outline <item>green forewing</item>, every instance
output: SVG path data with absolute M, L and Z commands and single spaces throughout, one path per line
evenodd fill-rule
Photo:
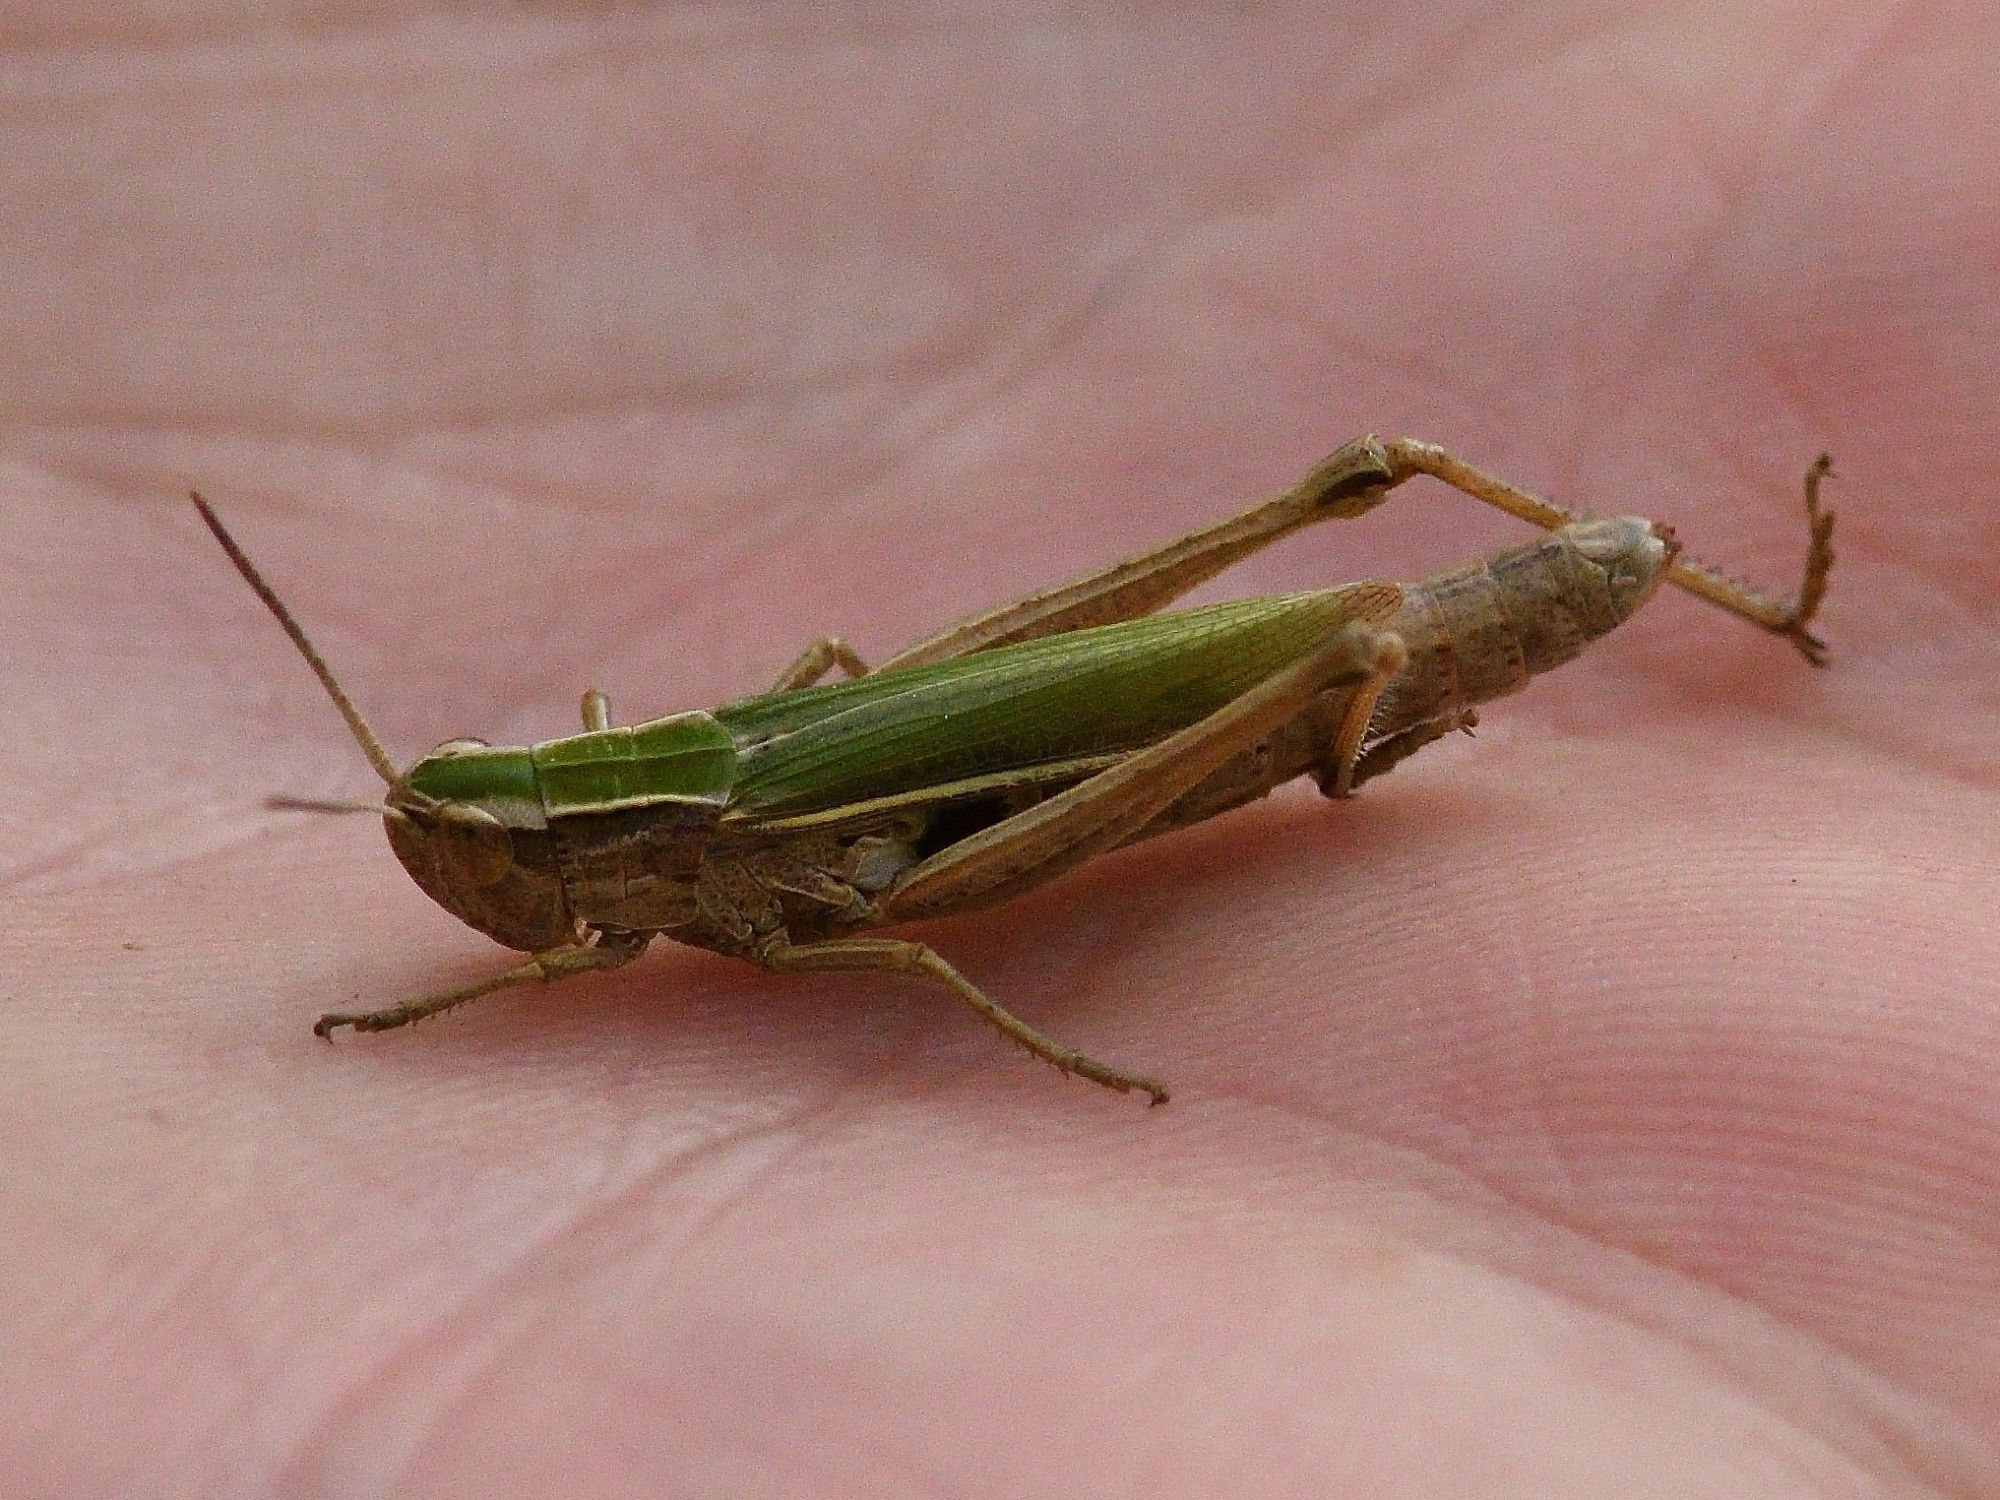
M 1007 770 L 1137 749 L 1204 717 L 1324 642 L 1346 622 L 1386 622 L 1401 604 L 1401 591 L 1393 584 L 1359 583 L 1332 590 L 1238 601 L 1041 638 L 921 667 L 734 702 L 713 712 L 739 750 L 731 814 L 775 818 L 794 816 Z

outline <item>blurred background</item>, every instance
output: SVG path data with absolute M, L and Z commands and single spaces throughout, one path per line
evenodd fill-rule
M 2000 21 L 1978 4 L 679 4 L 0 0 L 0 893 L 0 1111 L 14 1160 L 0 1195 L 0 1464 L 34 1494 L 846 1493 L 1993 1493 L 1996 1330 L 1992 736 L 1999 704 Z M 429 909 L 364 825 L 273 816 L 264 794 L 367 795 L 368 768 L 182 498 L 197 484 L 234 524 L 400 757 L 461 733 L 518 742 L 569 732 L 585 685 L 635 719 L 755 692 L 821 631 L 881 658 L 936 625 L 1247 506 L 1362 430 L 1425 436 L 1574 507 L 1655 515 L 1728 569 L 1789 589 L 1802 545 L 1798 477 L 1827 448 L 1842 474 L 1828 674 L 1678 598 L 1348 812 L 1290 801 L 953 935 L 953 957 L 1071 1041 L 1195 1085 L 1148 1134 L 918 999 L 833 980 L 762 998 L 757 976 L 681 957 L 556 1005 L 531 995 L 385 1045 L 306 1051 L 317 1010 L 478 974 L 500 956 Z M 1471 504 L 1413 490 L 1364 521 L 1296 538 L 1200 597 L 1422 574 L 1518 534 Z M 1618 1321 L 1575 1342 L 1538 1295 Z M 1539 1227 L 1494 1229 L 1489 1190 Z

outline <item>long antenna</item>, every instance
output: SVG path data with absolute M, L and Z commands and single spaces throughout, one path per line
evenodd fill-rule
M 282 626 L 337 707 L 374 770 L 393 788 L 401 777 L 379 740 L 302 629 L 200 494 L 191 492 L 191 497 L 203 519 L 242 576 Z
M 272 794 L 265 799 L 265 805 L 271 809 L 315 812 L 335 814 L 364 813 L 389 817 L 403 817 L 402 810 L 388 804 L 360 799 L 318 798 L 285 794 Z

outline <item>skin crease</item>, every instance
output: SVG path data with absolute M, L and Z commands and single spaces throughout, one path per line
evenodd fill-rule
M 2000 811 L 1991 735 L 2000 699 L 1999 111 L 1990 10 L 1938 4 L 1160 7 L 155 5 L 0 4 L 0 465 L 0 677 L 9 793 L 0 812 L 0 1473 L 35 1495 L 1962 1496 L 2000 1492 Z M 570 730 L 587 684 L 630 720 L 754 691 L 826 629 L 879 659 L 940 623 L 1238 509 L 1367 429 L 1421 435 L 1572 504 L 1669 520 L 1699 556 L 1790 588 L 1803 539 L 1796 478 L 1822 447 L 1840 460 L 1828 672 L 1681 596 L 1339 807 L 1301 791 L 1102 863 L 1025 901 L 921 932 L 996 997 L 1063 1040 L 1176 1085 L 1160 1111 L 1054 1076 L 928 991 L 886 978 L 779 978 L 665 945 L 629 971 L 501 997 L 407 1034 L 316 1043 L 320 1010 L 401 1000 L 507 963 L 408 884 L 369 822 L 266 811 L 265 793 L 369 795 L 369 773 L 315 686 L 180 498 L 198 482 L 296 609 L 399 758 L 460 733 L 521 742 Z M 1522 534 L 1428 484 L 1369 518 L 1289 541 L 1201 597 L 1421 574 Z

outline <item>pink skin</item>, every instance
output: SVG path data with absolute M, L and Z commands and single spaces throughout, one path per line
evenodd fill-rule
M 0 956 L 0 1468 L 14 1493 L 84 1495 L 1821 1496 L 2000 1493 L 2000 811 L 1992 736 L 2000 706 L 1999 28 L 1980 6 L 1307 6 L 1271 13 L 897 5 L 387 13 L 383 4 L 181 8 L 97 3 L 0 11 L 0 331 L 5 333 L 5 954 Z M 1803 534 L 1795 480 L 1822 446 L 1841 459 L 1829 672 L 1672 593 L 1587 658 L 1338 807 L 1301 792 L 1112 860 L 1014 906 L 925 932 L 964 971 L 1060 1038 L 1177 1086 L 1164 1110 L 1056 1077 L 926 990 L 885 978 L 779 979 L 681 950 L 389 1037 L 313 1041 L 320 1010 L 407 998 L 508 961 L 424 902 L 367 822 L 265 811 L 266 792 L 367 795 L 369 776 L 328 705 L 179 497 L 195 481 L 219 503 L 402 758 L 452 734 L 523 740 L 567 731 L 589 683 L 632 718 L 753 691 L 825 629 L 880 657 L 947 618 L 1164 538 L 1265 494 L 1368 427 L 1429 437 L 1569 503 L 1669 520 L 1695 553 L 1789 588 Z M 1304 536 L 1227 579 L 1233 593 L 1422 572 L 1522 534 L 1425 484 L 1363 522 Z

